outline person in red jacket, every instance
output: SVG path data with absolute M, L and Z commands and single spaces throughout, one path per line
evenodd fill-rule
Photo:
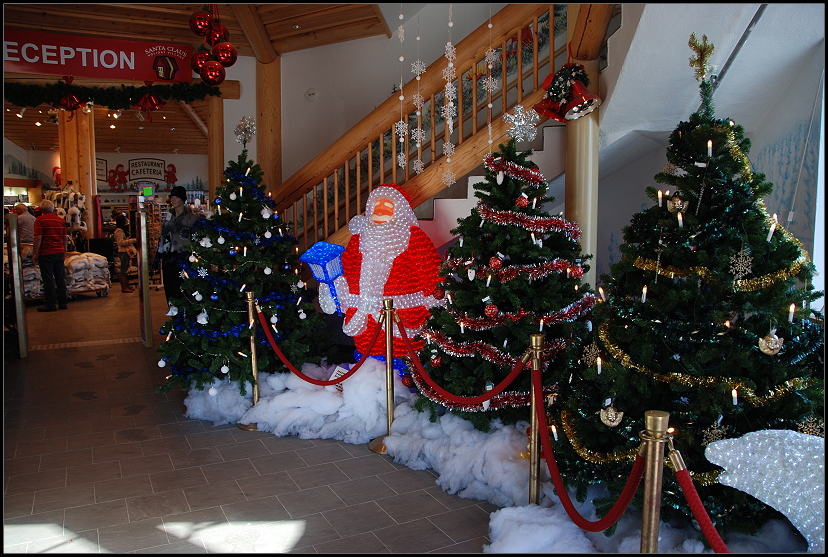
M 43 200 L 40 205 L 42 213 L 34 222 L 34 238 L 32 262 L 40 268 L 44 291 L 44 306 L 37 308 L 41 312 L 52 312 L 58 309 L 67 309 L 67 289 L 64 264 L 68 235 L 65 221 L 54 213 L 54 203 L 49 200 Z
M 374 345 L 370 346 L 385 299 L 392 299 L 393 307 L 415 350 L 422 349 L 423 341 L 414 341 L 414 335 L 419 331 L 433 306 L 443 304 L 432 295 L 439 280 L 440 257 L 432 241 L 420 228 L 406 193 L 397 184 L 382 184 L 369 195 L 366 206 L 366 214 L 353 217 L 349 223 L 349 229 L 353 235 L 342 255 L 343 275 L 335 281 L 337 294 L 345 310 L 343 332 L 354 338 L 358 358 L 367 353 L 372 356 L 385 356 L 385 341 L 382 333 Z M 405 357 L 408 353 L 394 324 L 393 352 L 395 359 Z M 321 298 L 329 294 L 325 287 L 320 292 L 320 307 L 326 308 Z

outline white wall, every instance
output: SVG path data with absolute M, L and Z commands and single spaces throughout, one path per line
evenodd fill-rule
M 392 95 L 393 86 L 399 87 L 401 72 L 400 56 L 402 47 L 402 79 L 405 84 L 414 78 L 410 64 L 419 58 L 428 66 L 444 54 L 445 45 L 449 38 L 449 4 L 428 4 L 415 14 L 406 13 L 403 5 L 405 39 L 401 44 L 397 35 L 399 17 L 385 16 L 393 37 L 375 37 L 324 47 L 285 54 L 282 58 L 282 89 L 283 179 L 287 179 Z M 454 45 L 486 21 L 506 4 L 471 4 L 452 4 L 451 40 Z M 311 88 L 316 89 L 316 100 L 308 103 L 304 93 Z

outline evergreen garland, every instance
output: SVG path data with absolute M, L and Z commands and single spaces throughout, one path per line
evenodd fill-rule
M 17 107 L 36 107 L 43 104 L 54 105 L 67 94 L 74 94 L 84 103 L 90 101 L 97 105 L 115 110 L 120 109 L 131 109 L 148 93 L 152 93 L 166 100 L 183 101 L 189 104 L 195 101 L 204 100 L 208 95 L 221 96 L 220 89 L 202 82 L 194 83 L 176 83 L 167 85 L 161 84 L 137 87 L 124 85 L 108 87 L 85 87 L 59 81 L 53 84 L 42 85 L 7 82 L 4 87 L 4 99 Z

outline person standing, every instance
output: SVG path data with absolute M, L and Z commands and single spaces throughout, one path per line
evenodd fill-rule
M 34 241 L 34 225 L 36 218 L 29 211 L 27 206 L 23 203 L 18 203 L 15 207 L 15 212 L 17 215 L 17 221 L 18 239 L 20 244 L 32 244 Z
M 58 309 L 67 309 L 67 288 L 65 274 L 65 257 L 68 235 L 65 221 L 54 213 L 55 206 L 51 200 L 43 200 L 40 205 L 42 213 L 34 222 L 33 233 L 33 244 L 32 262 L 40 268 L 45 298 L 44 306 L 37 308 L 39 312 L 52 312 Z
M 168 199 L 169 212 L 162 226 L 161 236 L 156 253 L 155 262 L 160 263 L 166 298 L 168 305 L 173 306 L 173 300 L 181 296 L 181 263 L 182 251 L 185 245 L 191 241 L 192 225 L 201 218 L 192 212 L 186 204 L 187 200 L 187 193 L 185 187 L 177 186 L 170 191 Z
M 128 273 L 131 257 L 131 253 L 135 248 L 133 246 L 137 239 L 129 237 L 126 217 L 119 213 L 115 219 L 116 226 L 114 234 L 114 238 L 117 248 L 117 254 L 120 261 L 119 276 L 119 280 L 121 287 L 121 291 L 127 293 L 131 293 L 135 291 L 129 284 Z
M 432 295 L 440 279 L 439 274 L 441 259 L 433 243 L 420 227 L 406 193 L 396 184 L 386 183 L 374 189 L 367 200 L 365 215 L 355 215 L 348 224 L 352 235 L 340 260 L 344 274 L 335 280 L 337 294 L 345 310 L 343 332 L 353 338 L 359 357 L 366 353 L 372 356 L 385 356 L 385 342 L 381 340 L 372 346 L 370 342 L 374 335 L 383 306 L 383 299 L 391 299 L 395 310 L 415 350 L 422 348 L 423 341 L 412 340 L 429 314 L 430 308 L 444 303 Z M 320 308 L 326 313 L 333 313 L 334 307 L 327 288 L 320 288 Z M 393 352 L 395 358 L 402 358 L 408 353 L 395 326 Z

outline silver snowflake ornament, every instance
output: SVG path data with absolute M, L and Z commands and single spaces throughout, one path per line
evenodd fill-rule
M 427 68 L 426 64 L 419 59 L 412 63 L 411 67 L 411 71 L 418 77 L 425 73 Z
M 455 100 L 457 97 L 457 89 L 453 82 L 447 82 L 444 88 L 446 98 L 450 100 Z
M 417 142 L 418 146 L 425 140 L 426 136 L 425 131 L 421 128 L 417 127 L 410 130 L 410 134 L 411 140 Z
M 536 127 L 540 118 L 537 112 L 533 110 L 526 112 L 521 105 L 516 105 L 514 114 L 505 113 L 503 119 L 512 126 L 508 131 L 508 135 L 518 141 L 531 141 L 536 137 L 537 133 Z
M 445 45 L 445 55 L 446 59 L 452 62 L 456 59 L 456 49 L 450 41 Z
M 419 93 L 416 93 L 412 98 L 412 100 L 415 106 L 419 109 L 425 104 L 425 100 L 423 96 Z
M 405 168 L 406 166 L 406 158 L 405 153 L 399 153 L 397 156 L 397 162 L 399 167 L 401 168 Z
M 491 48 L 489 48 L 485 53 L 485 58 L 487 65 L 493 65 L 499 58 L 497 51 Z
M 412 163 L 412 167 L 416 174 L 421 174 L 424 170 L 424 164 L 422 160 L 418 159 L 417 159 Z
M 207 270 L 203 268 L 199 268 L 197 272 L 199 277 L 203 278 L 207 277 L 208 273 L 208 271 Z
M 730 260 L 730 271 L 734 276 L 734 280 L 740 280 L 752 272 L 752 258 L 747 251 L 743 249 L 732 256 Z
M 443 173 L 442 178 L 442 183 L 446 186 L 450 186 L 456 182 L 456 175 L 448 169 L 447 171 Z
M 499 87 L 498 81 L 492 77 L 487 77 L 483 82 L 483 87 L 485 91 L 491 92 L 495 92 Z
M 408 130 L 407 123 L 402 119 L 395 123 L 395 133 L 397 137 L 402 138 L 408 134 Z
M 256 127 L 253 119 L 245 116 L 241 118 L 239 124 L 235 127 L 234 132 L 237 142 L 242 143 L 243 147 L 246 147 L 246 143 L 250 141 L 256 132 Z
M 446 156 L 450 158 L 454 155 L 455 150 L 455 146 L 453 143 L 449 142 L 445 142 L 443 145 L 443 151 Z
M 397 30 L 397 34 L 401 44 L 404 40 L 405 31 L 403 25 L 400 25 Z
M 443 69 L 442 76 L 445 81 L 453 81 L 456 77 L 456 71 L 455 67 L 451 66 Z

